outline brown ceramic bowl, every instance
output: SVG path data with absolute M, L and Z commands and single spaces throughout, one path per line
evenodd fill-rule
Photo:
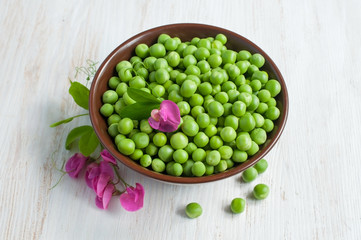
M 128 167 L 144 175 L 154 179 L 169 183 L 185 184 L 204 183 L 223 179 L 239 173 L 252 166 L 269 152 L 278 140 L 284 128 L 286 122 L 288 111 L 288 98 L 287 89 L 283 78 L 278 68 L 268 55 L 259 47 L 249 40 L 231 31 L 218 27 L 200 24 L 173 24 L 158 27 L 145 31 L 134 36 L 129 39 L 116 48 L 103 62 L 99 68 L 93 80 L 90 92 L 90 118 L 95 131 L 104 147 L 117 159 Z M 183 41 L 189 41 L 194 37 L 214 37 L 219 33 L 226 35 L 228 40 L 226 44 L 227 48 L 237 51 L 246 49 L 252 53 L 259 53 L 263 55 L 266 61 L 262 69 L 268 72 L 270 78 L 276 79 L 281 83 L 282 91 L 276 98 L 278 106 L 281 112 L 279 119 L 275 121 L 275 127 L 273 131 L 268 134 L 268 139 L 264 144 L 260 146 L 260 151 L 245 162 L 226 171 L 208 176 L 196 177 L 177 177 L 159 173 L 143 167 L 138 163 L 119 153 L 111 137 L 107 132 L 107 126 L 106 119 L 100 114 L 99 110 L 102 105 L 101 96 L 108 88 L 107 84 L 110 77 L 116 75 L 115 66 L 122 60 L 128 60 L 135 54 L 134 50 L 137 45 L 141 43 L 145 43 L 149 45 L 156 43 L 158 36 L 162 33 L 166 33 L 173 37 L 178 37 Z

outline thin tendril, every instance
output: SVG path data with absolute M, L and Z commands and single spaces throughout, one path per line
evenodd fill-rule
M 126 189 L 128 186 L 131 186 L 125 182 L 123 178 L 122 179 L 118 171 L 118 170 L 114 164 L 113 167 L 113 168 L 115 172 L 119 182 L 119 180 L 120 180 Z

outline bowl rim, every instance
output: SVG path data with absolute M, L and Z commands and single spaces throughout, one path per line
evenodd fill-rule
M 117 160 L 129 168 L 143 175 L 162 182 L 171 183 L 182 184 L 182 185 L 211 182 L 224 179 L 238 174 L 257 163 L 261 159 L 271 150 L 279 139 L 286 125 L 288 114 L 289 101 L 287 88 L 283 76 L 275 63 L 260 47 L 248 39 L 232 31 L 216 26 L 197 23 L 178 23 L 165 25 L 152 28 L 139 33 L 128 39 L 115 48 L 102 62 L 95 75 L 92 82 L 89 95 L 89 108 L 90 120 L 96 134 L 104 148 L 108 150 Z M 100 109 L 94 109 L 94 103 L 97 99 L 93 98 L 95 91 L 95 86 L 99 77 L 107 66 L 111 58 L 122 48 L 144 35 L 149 34 L 154 31 L 180 28 L 185 28 L 200 27 L 218 31 L 226 35 L 232 35 L 232 36 L 240 39 L 257 50 L 257 52 L 264 56 L 264 57 L 272 67 L 282 87 L 282 93 L 284 97 L 283 108 L 281 115 L 280 123 L 276 132 L 267 147 L 266 147 L 244 162 L 235 167 L 220 173 L 199 177 L 178 177 L 155 172 L 149 169 L 145 168 L 128 157 L 123 155 L 119 151 L 115 155 L 104 143 L 103 145 L 104 139 L 99 128 L 94 122 L 96 116 L 96 112 Z

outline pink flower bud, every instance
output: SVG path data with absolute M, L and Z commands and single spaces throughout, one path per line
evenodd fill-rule
M 69 176 L 73 178 L 77 178 L 80 171 L 84 168 L 86 161 L 90 158 L 84 156 L 80 153 L 76 153 L 68 160 L 65 166 L 65 169 Z
M 101 155 L 104 161 L 111 163 L 116 165 L 117 163 L 116 164 L 116 160 L 105 148 L 101 153 Z

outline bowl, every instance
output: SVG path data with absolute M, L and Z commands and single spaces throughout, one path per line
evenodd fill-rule
M 89 103 L 90 118 L 94 129 L 102 145 L 117 159 L 122 163 L 131 169 L 153 179 L 168 183 L 183 184 L 188 184 L 203 183 L 221 180 L 239 173 L 254 165 L 269 152 L 276 143 L 281 135 L 286 123 L 288 112 L 288 97 L 286 85 L 282 76 L 276 65 L 268 55 L 264 51 L 251 41 L 240 35 L 228 30 L 214 26 L 199 24 L 183 23 L 185 24 L 174 24 L 157 27 L 138 34 L 132 37 L 120 45 L 106 57 L 100 66 L 94 77 L 90 90 Z M 281 93 L 276 96 L 277 106 L 281 112 L 280 116 L 274 123 L 275 126 L 272 132 L 268 133 L 268 137 L 265 143 L 261 145 L 259 151 L 245 162 L 223 172 L 207 176 L 197 177 L 178 177 L 155 172 L 142 166 L 138 163 L 120 153 L 117 149 L 111 137 L 108 133 L 106 119 L 101 115 L 99 110 L 102 105 L 102 95 L 108 88 L 107 84 L 110 77 L 116 75 L 115 65 L 123 60 L 128 60 L 135 55 L 134 50 L 138 44 L 143 43 L 150 45 L 156 43 L 158 36 L 163 33 L 166 33 L 173 37 L 178 37 L 183 41 L 189 41 L 194 37 L 214 37 L 219 33 L 224 34 L 228 39 L 226 44 L 227 48 L 237 51 L 243 50 L 247 50 L 253 53 L 259 53 L 263 55 L 266 61 L 262 69 L 268 72 L 270 78 L 276 79 L 280 82 L 282 89 Z

